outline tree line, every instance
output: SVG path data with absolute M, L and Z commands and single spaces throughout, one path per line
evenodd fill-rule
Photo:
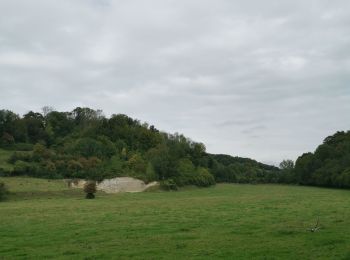
M 342 131 L 326 138 L 322 144 L 318 146 L 314 153 L 305 153 L 296 160 L 295 167 L 292 161 L 288 160 L 281 163 L 281 166 L 285 182 L 290 183 L 295 183 L 303 185 L 310 185 L 327 187 L 350 188 L 350 131 L 346 132 Z
M 24 175 L 43 178 L 82 178 L 96 180 L 121 176 L 132 176 L 148 182 L 153 181 L 161 181 L 165 187 L 171 189 L 185 185 L 208 186 L 213 185 L 217 182 L 261 183 L 280 182 L 281 172 L 277 167 L 262 164 L 250 159 L 234 157 L 227 155 L 215 155 L 207 153 L 205 145 L 187 138 L 181 134 L 171 134 L 160 131 L 153 126 L 139 121 L 122 114 L 114 114 L 107 118 L 101 110 L 77 107 L 73 111 L 61 112 L 46 106 L 41 113 L 31 111 L 22 116 L 8 110 L 0 110 L 0 148 L 13 151 L 9 161 L 13 166 L 13 170 L 0 169 L 0 174 L 10 176 Z
M 11 171 L 0 166 L 0 176 L 15 176 L 24 175 L 42 178 L 81 178 L 95 180 L 99 180 L 121 176 L 129 176 L 141 179 L 146 182 L 155 181 L 160 181 L 169 189 L 187 185 L 210 186 L 218 182 L 247 183 L 282 183 L 346 188 L 350 188 L 350 132 L 338 132 L 332 136 L 327 137 L 314 153 L 305 153 L 294 162 L 290 160 L 285 160 L 281 163 L 279 168 L 261 163 L 248 158 L 235 157 L 228 155 L 207 153 L 205 145 L 199 142 L 195 142 L 181 134 L 171 134 L 160 131 L 153 126 L 139 121 L 122 114 L 114 114 L 107 118 L 101 110 L 77 107 L 73 111 L 65 112 L 56 111 L 49 107 L 45 107 L 41 113 L 31 111 L 22 116 L 8 110 L 0 110 L 0 148 L 13 152 L 8 161 L 13 167 Z

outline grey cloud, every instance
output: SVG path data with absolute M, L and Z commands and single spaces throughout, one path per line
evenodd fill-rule
M 34 1 L 4 0 L 0 2 L 0 95 L 3 107 L 23 113 L 29 110 L 38 110 L 45 105 L 51 105 L 58 109 L 69 110 L 77 106 L 87 106 L 103 109 L 107 115 L 114 113 L 124 113 L 156 125 L 161 129 L 173 132 L 181 132 L 195 140 L 202 141 L 206 144 L 209 152 L 224 153 L 249 157 L 268 162 L 276 163 L 285 158 L 295 159 L 301 153 L 312 150 L 327 136 L 338 130 L 349 130 L 350 114 L 350 89 L 348 85 L 350 68 L 350 3 L 344 0 L 334 1 L 319 0 L 305 1 L 297 0 L 267 1 L 247 0 L 238 1 L 220 0 L 216 1 L 202 0 L 176 1 L 172 0 L 130 1 L 110 0 Z
M 267 127 L 263 125 L 257 125 L 250 127 L 243 130 L 242 133 L 250 136 L 254 136 L 257 137 L 256 134 L 260 132 L 261 132 L 261 130 L 267 129 Z

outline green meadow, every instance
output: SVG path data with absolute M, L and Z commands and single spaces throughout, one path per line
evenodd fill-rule
M 0 182 L 4 182 L 11 192 L 5 201 L 0 203 L 0 259 L 47 259 L 52 258 L 69 259 L 218 259 L 350 259 L 350 191 L 309 187 L 274 185 L 249 185 L 219 184 L 211 188 L 188 188 L 175 192 L 163 192 L 157 191 L 141 193 L 107 194 L 99 192 L 94 200 L 86 200 L 81 190 L 69 189 L 62 180 L 51 180 L 11 177 L 13 178 L 0 178 Z M 307 230 L 315 225 L 318 217 L 320 229 L 316 232 Z

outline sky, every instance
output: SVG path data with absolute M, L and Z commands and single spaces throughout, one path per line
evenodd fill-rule
M 328 0 L 147 0 L 0 0 L 0 109 L 9 109 L 22 115 L 30 110 L 40 111 L 42 107 L 48 105 L 62 111 L 69 111 L 80 105 L 103 110 L 106 116 L 121 113 L 155 125 L 158 129 L 173 133 L 177 132 L 206 145 L 208 152 L 230 154 L 236 156 L 249 157 L 263 162 L 278 165 L 282 159 L 295 159 L 303 153 L 312 151 L 328 136 L 339 130 L 350 130 L 350 1 Z

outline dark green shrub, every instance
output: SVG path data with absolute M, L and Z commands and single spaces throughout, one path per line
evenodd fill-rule
M 196 174 L 196 169 L 192 162 L 188 159 L 182 159 L 178 162 L 177 167 L 177 174 L 175 178 L 174 179 L 175 183 L 180 187 L 187 185 L 191 185 L 193 179 Z
M 45 145 L 41 144 L 42 143 L 38 143 L 34 145 L 33 150 L 33 160 L 38 161 L 38 162 L 41 161 L 46 160 L 53 157 L 54 155 L 54 154 L 51 150 L 46 148 Z
M 31 152 L 21 151 L 15 151 L 8 160 L 9 163 L 13 164 L 17 162 L 17 161 L 21 161 L 30 162 L 32 159 L 32 154 Z
M 29 163 L 19 160 L 18 162 L 17 160 L 14 166 L 14 170 L 13 171 L 14 175 L 28 175 L 31 171 L 31 167 L 30 163 Z
M 0 201 L 3 200 L 8 192 L 4 183 L 0 183 Z
M 157 180 L 158 178 L 157 174 L 156 174 L 153 166 L 150 162 L 149 164 L 148 162 L 146 170 L 145 182 L 147 183 Z
M 169 180 L 165 180 L 160 183 L 160 187 L 164 190 L 170 191 L 173 190 L 175 191 L 178 190 L 178 186 L 177 185 L 173 179 L 167 179 Z
M 203 168 L 198 168 L 197 170 L 197 174 L 193 176 L 193 177 L 190 184 L 197 185 L 195 186 L 202 187 L 208 187 L 212 185 L 215 185 L 215 179 L 213 176 L 207 169 Z
M 95 181 L 87 181 L 85 185 L 84 186 L 84 191 L 86 194 L 86 199 L 94 199 L 95 197 L 94 192 L 95 194 L 97 190 L 96 183 Z
M 0 168 L 0 176 L 3 177 L 7 177 L 11 175 L 11 171 L 7 170 L 3 168 Z
M 179 174 L 180 175 L 174 178 L 175 183 L 179 186 L 194 185 L 200 187 L 207 187 L 213 185 L 215 185 L 215 179 L 213 175 L 205 168 L 200 167 L 196 169 L 194 168 L 193 167 L 193 171 L 183 172 Z

